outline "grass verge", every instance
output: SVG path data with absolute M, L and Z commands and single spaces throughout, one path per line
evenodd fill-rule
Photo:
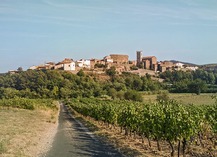
M 46 145 L 50 143 L 49 138 L 53 131 L 54 132 L 57 127 L 57 118 L 58 110 L 49 109 L 43 110 L 30 110 L 11 108 L 10 109 L 2 108 L 0 111 L 0 157 L 13 157 L 11 156 L 20 157 L 33 157 L 38 156 L 42 152 L 46 152 Z

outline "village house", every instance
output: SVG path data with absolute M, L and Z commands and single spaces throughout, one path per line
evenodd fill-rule
M 8 73 L 11 74 L 15 74 L 19 72 L 16 70 L 9 70 Z
M 50 62 L 36 66 L 32 66 L 28 69 L 33 70 L 45 70 L 54 69 L 55 63 L 53 62 Z
M 180 69 L 184 68 L 184 64 L 179 62 L 177 63 L 175 63 L 175 67 L 180 68 Z
M 31 70 L 36 70 L 38 66 L 32 66 L 28 68 Z
M 195 71 L 199 68 L 196 66 L 189 66 L 185 67 L 187 70 Z
M 55 69 L 63 70 L 68 71 L 74 71 L 75 69 L 75 62 L 71 59 L 65 58 L 64 60 L 56 64 L 54 68 Z
M 95 65 L 105 65 L 105 63 L 104 59 L 99 60 L 101 59 L 91 59 L 90 62 L 90 68 L 92 69 L 96 68 Z
M 172 70 L 175 66 L 173 62 L 167 61 L 160 61 L 162 62 L 158 62 L 158 71 L 163 72 L 167 70 Z
M 90 69 L 91 67 L 91 61 L 86 59 L 81 59 L 78 61 L 76 61 L 76 66 L 80 67 L 81 68 L 86 68 Z
M 113 63 L 113 58 L 112 60 L 111 56 L 105 56 L 103 59 L 105 63 L 106 64 Z
M 113 66 L 115 67 L 117 72 L 119 73 L 123 73 L 122 72 L 130 70 L 129 60 L 129 56 L 128 55 L 120 54 L 111 54 L 106 58 L 105 62 L 106 61 L 107 68 L 109 68 Z

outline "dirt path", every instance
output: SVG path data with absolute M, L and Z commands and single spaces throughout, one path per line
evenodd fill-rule
M 122 155 L 111 145 L 101 140 L 100 138 L 93 134 L 85 127 L 78 121 L 68 112 L 66 107 L 62 105 L 61 104 L 61 108 L 59 118 L 59 124 L 57 133 L 54 140 L 53 145 L 50 151 L 48 151 L 46 155 L 43 156 L 46 157 L 88 157 L 112 157 L 121 157 Z

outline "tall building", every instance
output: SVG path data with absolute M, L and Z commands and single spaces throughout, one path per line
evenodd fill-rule
M 138 67 L 139 67 L 139 66 L 142 61 L 142 51 L 136 51 L 137 55 L 137 63 L 136 63 Z

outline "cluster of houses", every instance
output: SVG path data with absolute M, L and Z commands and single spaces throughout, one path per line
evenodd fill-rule
M 81 69 L 92 70 L 92 71 L 97 69 L 108 68 L 115 66 L 117 71 L 120 72 L 126 71 L 130 71 L 131 67 L 133 66 L 142 69 L 150 70 L 156 72 L 158 71 L 163 72 L 167 70 L 185 70 L 183 71 L 191 70 L 195 70 L 199 67 L 193 66 L 189 66 L 185 65 L 182 63 L 176 63 L 169 61 L 161 61 L 159 62 L 155 56 L 147 56 L 143 57 L 142 55 L 142 51 L 137 51 L 136 53 L 137 57 L 137 61 L 129 61 L 129 57 L 128 55 L 118 54 L 111 54 L 107 56 L 106 56 L 102 59 L 81 59 L 76 61 L 72 60 L 74 59 L 66 58 L 62 61 L 57 63 L 51 62 L 46 63 L 42 65 L 34 66 L 32 66 L 28 69 L 35 70 L 41 70 L 45 69 L 56 70 L 54 69 L 69 71 L 77 71 Z
M 42 70 L 44 69 L 49 70 L 47 69 L 53 70 L 57 69 L 59 70 L 74 71 L 75 69 L 75 63 L 72 59 L 66 58 L 62 61 L 57 63 L 51 62 L 46 63 L 41 65 L 36 66 L 32 66 L 28 69 L 35 70 Z
M 129 56 L 127 55 L 116 54 L 112 54 L 108 56 L 106 56 L 102 59 L 81 59 L 76 61 L 72 60 L 74 59 L 66 58 L 62 61 L 57 63 L 51 62 L 46 63 L 41 65 L 36 66 L 32 66 L 28 69 L 35 70 L 39 70 L 48 69 L 53 70 L 57 69 L 58 70 L 73 71 L 77 71 L 83 68 L 87 70 L 91 70 L 96 69 L 102 67 L 110 68 L 111 66 L 115 66 L 117 71 L 122 72 L 122 71 L 126 71 L 130 69 L 130 65 L 134 64 L 132 63 L 134 62 L 129 62 Z

